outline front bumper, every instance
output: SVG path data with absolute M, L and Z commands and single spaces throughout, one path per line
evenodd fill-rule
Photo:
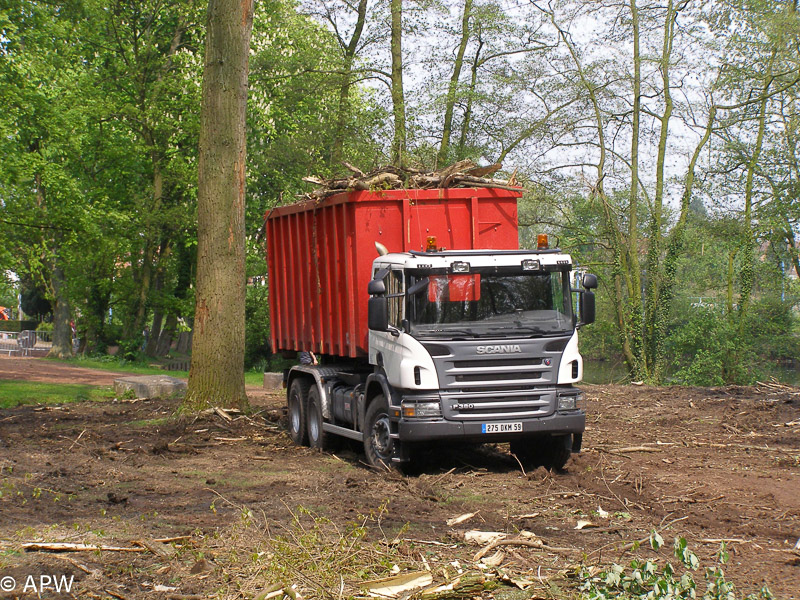
M 397 437 L 402 442 L 418 442 L 451 439 L 462 441 L 497 442 L 509 441 L 533 435 L 544 434 L 581 434 L 585 429 L 586 413 L 582 410 L 561 413 L 557 412 L 545 417 L 524 419 L 508 419 L 513 422 L 522 422 L 522 431 L 510 433 L 493 433 L 487 434 L 482 432 L 482 424 L 496 422 L 496 419 L 483 421 L 455 421 L 442 419 L 411 419 L 401 418 L 397 423 Z

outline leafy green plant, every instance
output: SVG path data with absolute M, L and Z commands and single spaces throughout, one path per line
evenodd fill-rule
M 673 356 L 674 379 L 679 383 L 690 385 L 752 384 L 758 377 L 757 364 L 753 352 L 752 339 L 739 333 L 735 321 L 727 316 L 719 306 L 696 305 L 685 307 L 686 318 L 674 327 L 667 341 L 668 352 Z
M 248 368 L 269 359 L 270 354 L 269 341 L 269 319 L 268 286 L 264 285 L 247 286 L 246 294 L 245 321 L 245 364 Z
M 671 599 L 736 600 L 740 598 L 747 600 L 766 600 L 774 598 L 765 586 L 756 594 L 744 596 L 738 593 L 733 583 L 726 580 L 722 568 L 729 558 L 724 542 L 722 543 L 713 566 L 701 568 L 700 560 L 689 547 L 685 538 L 677 537 L 673 546 L 673 555 L 678 562 L 677 567 L 668 561 L 661 563 L 655 560 L 632 560 L 627 567 L 617 564 L 596 573 L 585 569 L 579 573 L 580 584 L 579 588 L 583 597 L 592 600 L 620 599 L 663 600 Z M 651 549 L 659 551 L 664 542 L 660 534 L 654 530 L 650 537 Z

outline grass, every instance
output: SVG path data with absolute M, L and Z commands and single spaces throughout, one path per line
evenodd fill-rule
M 70 359 L 62 359 L 48 358 L 47 360 L 78 367 L 109 371 L 143 375 L 167 375 L 182 378 L 188 378 L 188 371 L 167 371 L 158 367 L 139 363 L 126 362 L 119 360 L 107 360 L 92 358 L 77 357 Z
M 77 402 L 90 400 L 95 401 L 105 401 L 114 397 L 114 392 L 112 388 L 78 384 L 53 384 L 36 382 L 14 381 L 0 381 L 0 408 L 8 408 L 28 404 L 57 404 Z
M 109 371 L 142 375 L 166 375 L 174 377 L 186 379 L 189 375 L 188 371 L 167 371 L 160 368 L 139 363 L 134 363 L 115 360 L 107 360 L 92 358 L 77 357 L 72 359 L 47 359 L 61 363 L 79 367 Z M 263 372 L 260 370 L 249 370 L 244 373 L 246 385 L 257 386 L 263 385 Z

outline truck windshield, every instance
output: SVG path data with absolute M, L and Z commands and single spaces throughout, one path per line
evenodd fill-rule
M 462 275 L 409 275 L 408 289 L 407 321 L 412 335 L 422 338 L 461 337 L 483 338 L 514 337 L 564 334 L 571 332 L 573 326 L 569 272 L 545 272 L 506 274 L 477 272 Z

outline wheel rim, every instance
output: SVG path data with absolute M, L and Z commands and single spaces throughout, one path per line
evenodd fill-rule
M 373 426 L 371 438 L 373 448 L 380 459 L 389 459 L 391 454 L 391 450 L 390 423 L 388 415 L 384 414 L 378 417 Z
M 311 404 L 309 407 L 309 414 L 308 431 L 310 439 L 316 441 L 319 435 L 319 425 L 317 417 L 317 408 L 315 404 Z
M 301 427 L 301 417 L 299 407 L 299 401 L 297 397 L 293 393 L 292 400 L 290 410 L 290 423 L 292 431 L 296 432 L 300 431 Z

